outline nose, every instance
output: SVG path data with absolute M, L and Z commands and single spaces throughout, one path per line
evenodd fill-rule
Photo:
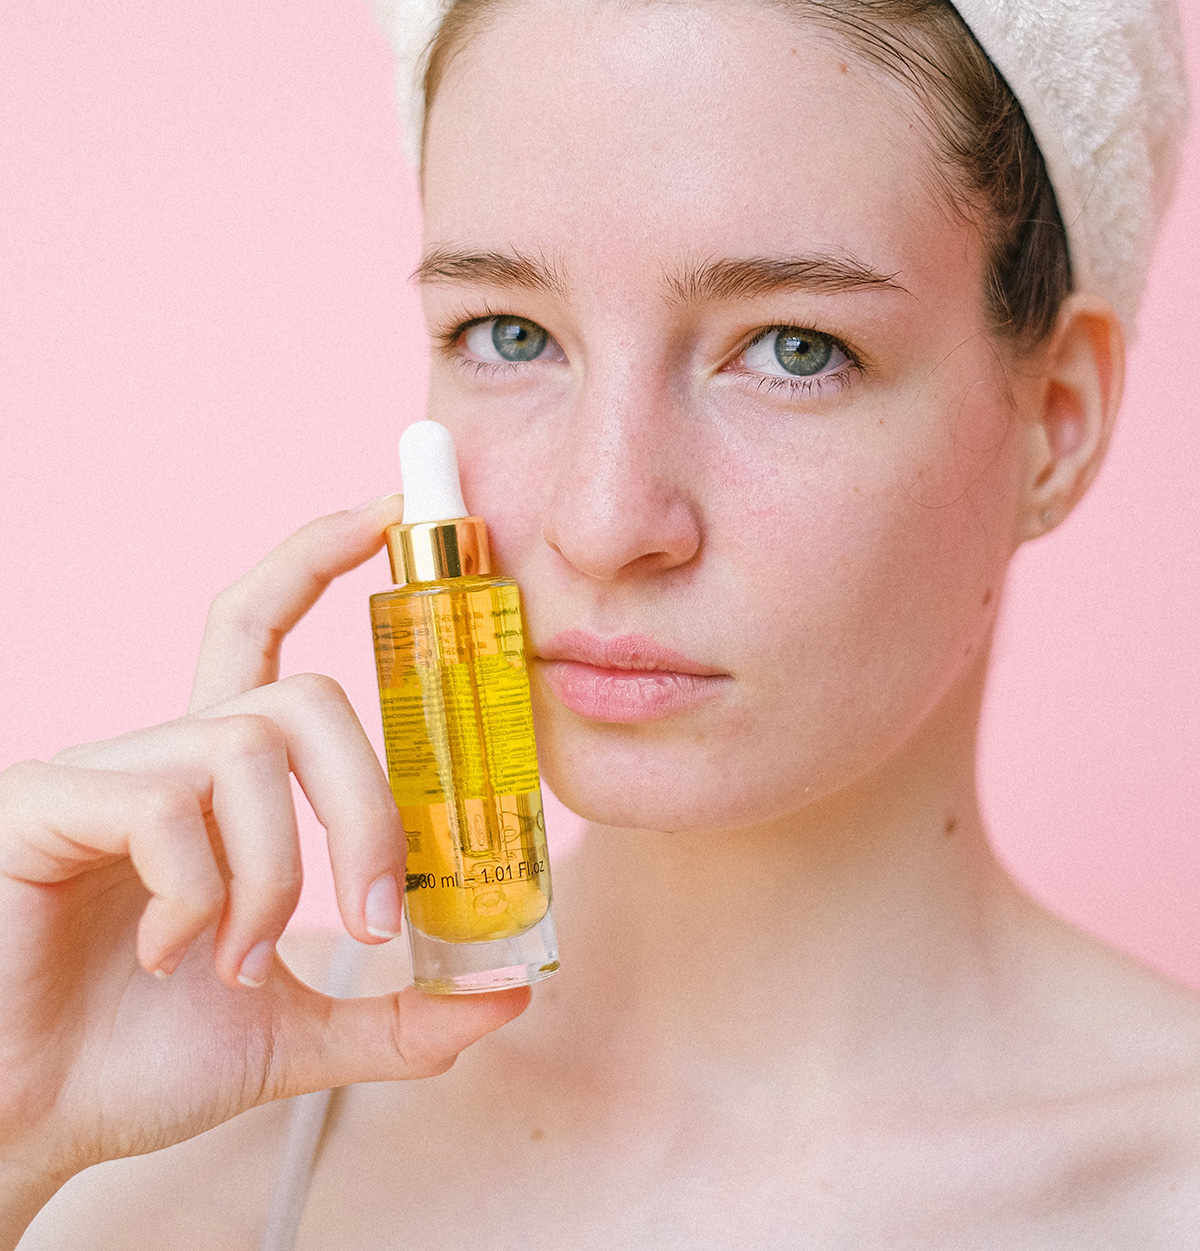
M 543 517 L 542 538 L 576 571 L 598 582 L 659 573 L 686 565 L 700 551 L 702 532 L 699 512 L 689 488 L 690 453 L 686 447 L 685 416 L 673 410 L 663 388 L 639 385 L 636 378 L 628 377 L 606 386 L 599 382 L 584 389 L 560 430 Z

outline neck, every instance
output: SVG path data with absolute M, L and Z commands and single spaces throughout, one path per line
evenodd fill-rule
M 939 1081 L 945 1076 L 947 1037 L 994 1014 L 1003 994 L 995 983 L 996 949 L 1009 928 L 1017 895 L 988 849 L 976 799 L 974 761 L 982 666 L 883 767 L 835 795 L 769 825 L 740 830 L 665 834 L 591 826 L 578 852 L 556 873 L 565 970 L 560 994 L 565 1015 L 579 1030 L 579 1062 L 593 1066 L 600 1051 L 609 1069 L 652 1063 L 700 1072 L 707 1063 L 761 1081 L 764 1065 L 809 1066 L 816 1088 L 826 1084 L 909 1082 L 924 1064 Z

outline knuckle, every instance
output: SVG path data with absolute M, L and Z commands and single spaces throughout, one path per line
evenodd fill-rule
M 257 904 L 263 911 L 272 912 L 282 905 L 292 905 L 299 898 L 303 879 L 302 869 L 299 864 L 282 864 L 267 873 L 260 870 L 235 872 L 231 880 L 231 889 L 237 901 Z
M 448 1071 L 455 1063 L 459 1054 L 457 1050 L 448 1051 L 444 1043 L 439 1045 L 435 1037 L 425 1030 L 414 1031 L 406 1022 L 398 1004 L 392 1019 L 394 1047 L 409 1075 L 416 1078 L 437 1076 Z
M 206 917 L 216 916 L 223 908 L 227 897 L 227 891 L 225 886 L 218 876 L 199 884 L 193 894 L 193 902 L 198 912 Z
M 240 613 L 240 608 L 235 606 L 234 586 L 223 589 L 210 602 L 206 620 L 206 630 L 227 630 Z
M 131 798 L 135 819 L 146 826 L 158 829 L 196 820 L 200 817 L 200 806 L 196 795 L 185 786 L 166 780 L 145 780 L 135 785 Z
M 450 1070 L 458 1059 L 458 1054 L 451 1054 L 427 1065 L 420 1075 L 424 1077 L 431 1077 L 438 1076 Z
M 401 1052 L 407 1070 L 415 1078 L 425 1078 L 438 1076 L 448 1071 L 457 1061 L 458 1053 L 411 1051 Z
M 208 613 L 208 621 L 225 624 L 242 617 L 245 599 L 242 585 L 239 581 L 231 584 L 217 593 L 211 601 Z
M 284 749 L 285 741 L 283 732 L 271 718 L 262 714 L 244 713 L 211 719 L 208 723 L 209 732 L 212 737 L 214 748 L 218 755 L 229 758 L 275 754 Z
M 317 705 L 327 705 L 331 703 L 348 706 L 349 701 L 341 685 L 335 679 L 323 674 L 307 672 L 293 675 L 281 680 L 279 684 L 295 694 L 295 697 L 305 702 Z
M 247 578 L 243 578 L 220 591 L 211 602 L 207 617 L 207 627 L 231 635 L 244 635 L 264 644 L 280 632 L 271 625 L 256 608 L 249 591 Z
M 218 876 L 214 875 L 211 879 L 206 875 L 204 879 L 190 884 L 188 889 L 171 902 L 178 912 L 197 923 L 213 920 L 223 909 L 227 894 L 225 887 Z

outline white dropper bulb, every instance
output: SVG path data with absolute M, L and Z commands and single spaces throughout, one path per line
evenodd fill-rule
M 425 420 L 411 424 L 403 431 L 399 443 L 402 482 L 404 494 L 403 524 L 455 520 L 469 515 L 462 495 L 453 437 L 447 428 L 435 421 Z

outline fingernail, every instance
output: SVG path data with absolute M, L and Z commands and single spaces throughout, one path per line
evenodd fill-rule
M 385 502 L 393 499 L 402 500 L 403 498 L 402 494 L 396 493 L 391 493 L 377 497 L 360 504 L 349 510 L 352 513 L 361 513 L 369 511 L 376 508 Z
M 164 980 L 174 972 L 182 961 L 187 948 L 181 948 L 167 953 L 160 961 L 158 965 L 151 970 L 153 976 L 160 980 Z
M 265 939 L 252 948 L 242 961 L 237 979 L 241 985 L 254 988 L 261 987 L 265 982 L 269 973 L 275 950 L 275 942 Z
M 402 907 L 397 881 L 393 873 L 385 873 L 373 882 L 368 890 L 364 905 L 364 916 L 367 932 L 375 937 L 391 939 L 398 936 L 401 929 Z

